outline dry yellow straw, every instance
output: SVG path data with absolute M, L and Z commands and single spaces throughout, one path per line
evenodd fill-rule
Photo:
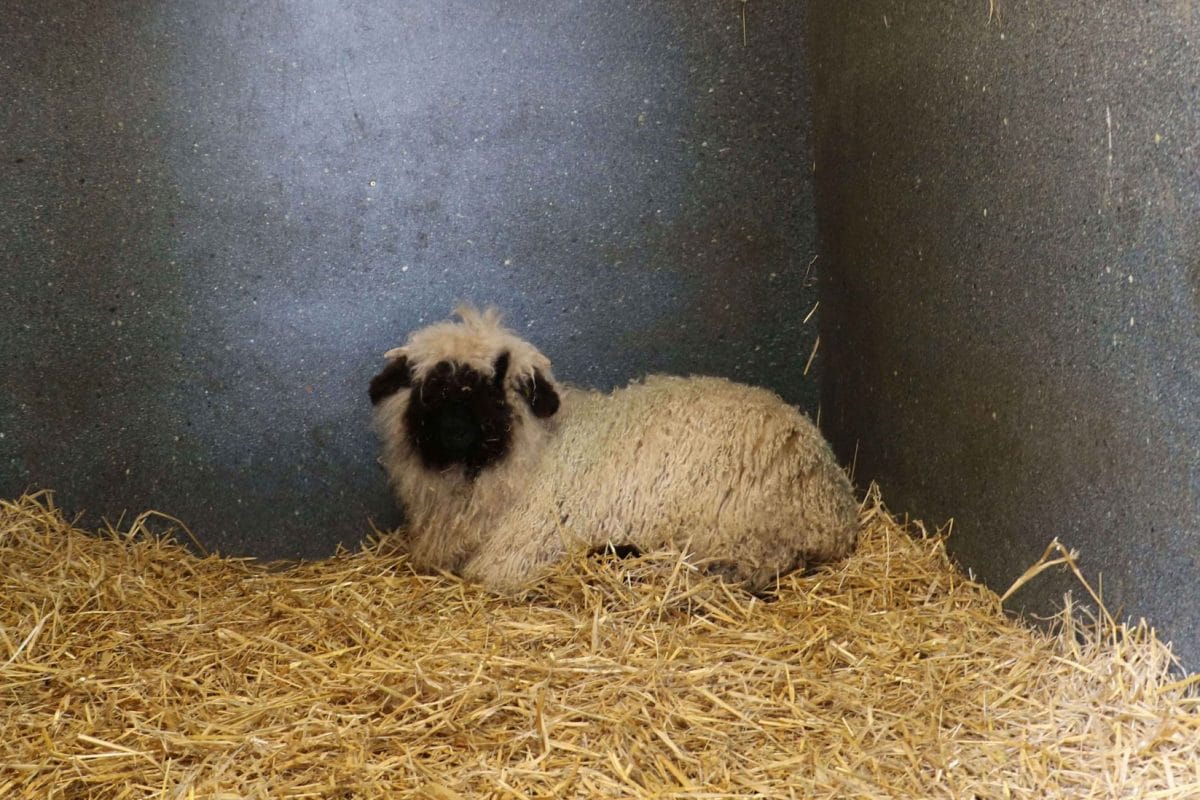
M 776 601 L 765 603 L 701 576 L 679 558 L 660 554 L 626 562 L 578 557 L 523 601 L 501 599 L 446 577 L 417 577 L 381 543 L 318 563 L 271 571 L 244 561 L 192 555 L 176 544 L 147 535 L 142 517 L 128 531 L 91 536 L 72 528 L 43 493 L 0 506 L 0 798 L 319 798 L 630 797 L 913 798 L 1200 797 L 1200 706 L 1196 683 L 1172 673 L 1171 653 L 1145 625 L 1131 628 L 1066 607 L 1052 635 L 1007 618 L 996 594 L 964 578 L 947 559 L 942 537 L 896 523 L 873 493 L 864 511 L 861 550 L 843 565 L 784 581 Z M 1039 563 L 1075 565 L 1074 555 L 1052 547 Z

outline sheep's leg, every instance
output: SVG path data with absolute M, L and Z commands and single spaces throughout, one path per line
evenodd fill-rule
M 715 559 L 704 562 L 701 567 L 705 572 L 731 584 L 740 585 L 750 593 L 761 596 L 768 594 L 775 588 L 780 578 L 792 572 L 805 569 L 806 563 L 802 556 L 797 554 L 785 561 L 779 560 L 758 565 L 748 562 L 723 559 Z
M 588 551 L 589 557 L 609 557 L 617 559 L 621 559 L 636 558 L 642 555 L 641 549 L 635 545 L 631 544 L 622 544 L 608 543 L 602 545 L 596 546 Z
M 696 555 L 728 566 L 718 566 L 713 571 L 730 581 L 743 584 L 752 592 L 760 592 L 774 585 L 778 578 L 797 570 L 842 558 L 851 550 L 857 535 L 857 506 L 844 476 L 833 465 L 826 473 L 808 477 L 810 481 L 800 484 L 800 492 L 789 490 L 765 498 L 745 512 L 717 522 L 705 535 L 698 535 L 691 549 Z
M 564 557 L 566 550 L 561 540 L 552 535 L 539 536 L 532 532 L 521 541 L 515 543 L 512 535 L 496 535 L 463 567 L 463 578 L 481 583 L 493 590 L 506 593 L 518 591 L 527 587 L 553 564 Z

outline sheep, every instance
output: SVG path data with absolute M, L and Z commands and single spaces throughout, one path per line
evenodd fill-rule
M 442 321 L 411 333 L 405 345 L 385 352 L 386 366 L 369 383 L 374 425 L 382 443 L 381 462 L 407 518 L 407 549 L 412 566 L 421 571 L 446 571 L 503 593 L 527 588 L 554 563 L 577 551 L 617 547 L 638 552 L 680 550 L 710 571 L 757 594 L 769 591 L 782 574 L 847 556 L 857 539 L 857 505 L 850 482 L 810 419 L 769 391 L 716 377 L 651 376 L 607 394 L 557 383 L 546 355 L 502 325 L 499 311 L 460 306 L 455 312 L 460 322 Z

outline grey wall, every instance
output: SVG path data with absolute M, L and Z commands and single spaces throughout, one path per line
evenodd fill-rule
M 984 2 L 830 2 L 812 6 L 817 206 L 826 275 L 822 346 L 832 366 L 822 387 L 825 419 L 846 458 L 857 449 L 859 478 L 879 480 L 891 504 L 933 522 L 956 518 L 952 549 L 961 562 L 997 588 L 1007 587 L 1055 536 L 1081 551 L 1087 575 L 1102 580 L 1108 605 L 1125 615 L 1147 616 L 1195 668 L 1200 665 L 1200 44 L 1200 6 L 1189 2 L 995 2 L 993 20 Z M 1038 613 L 1054 609 L 1071 580 L 1045 577 L 1017 597 L 1018 604 Z
M 771 386 L 795 403 L 814 404 L 815 384 L 802 374 L 816 331 L 801 322 L 816 299 L 805 274 L 814 253 L 807 87 L 801 45 L 804 4 L 791 2 L 455 2 L 121 3 L 22 2 L 6 4 L 0 34 L 0 352 L 0 495 L 50 486 L 65 509 L 109 517 L 153 507 L 185 519 L 210 548 L 267 557 L 316 557 L 363 536 L 369 515 L 385 526 L 398 521 L 375 460 L 365 388 L 384 351 L 415 326 L 446 316 L 457 299 L 496 303 L 552 357 L 562 378 L 604 388 L 652 370 L 721 374 Z

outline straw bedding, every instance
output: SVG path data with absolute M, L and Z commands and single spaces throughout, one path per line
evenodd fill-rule
M 1065 609 L 1057 633 L 1040 632 L 1004 616 L 998 596 L 960 575 L 946 557 L 943 537 L 897 523 L 873 496 L 864 508 L 861 550 L 840 566 L 785 579 L 775 602 L 755 600 L 702 576 L 676 557 L 651 556 L 625 562 L 585 557 L 566 564 L 533 597 L 506 601 L 448 578 L 416 576 L 379 541 L 323 562 L 274 569 L 214 556 L 198 558 L 176 544 L 146 534 L 143 518 L 124 531 L 89 536 L 71 526 L 43 493 L 0 506 L 0 798 L 81 798 L 725 797 L 874 798 L 1200 797 L 1200 705 L 1195 682 L 1178 677 L 1168 649 L 1145 627 L 1127 628 Z

